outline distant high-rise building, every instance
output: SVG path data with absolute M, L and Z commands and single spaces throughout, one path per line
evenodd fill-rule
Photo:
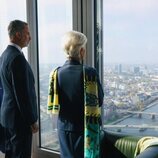
M 118 73 L 121 74 L 122 72 L 122 66 L 123 65 L 119 64 L 118 69 Z
M 140 68 L 141 67 L 137 66 L 135 67 L 134 68 L 134 73 L 136 74 L 140 74 Z
M 115 72 L 119 74 L 123 73 L 122 72 L 122 65 L 120 63 L 119 65 L 115 65 Z

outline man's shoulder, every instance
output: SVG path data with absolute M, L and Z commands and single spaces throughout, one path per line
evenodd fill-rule
M 15 46 L 9 45 L 8 45 L 6 49 L 7 52 L 12 52 L 14 54 L 21 54 L 21 53 Z
M 14 46 L 8 45 L 7 47 L 2 54 L 2 61 L 4 58 L 9 60 L 10 61 L 11 61 L 17 57 L 18 56 L 22 56 L 21 52 L 16 48 Z
M 25 59 L 21 53 L 22 52 L 20 52 L 15 48 L 11 46 L 8 46 L 4 52 L 2 53 L 0 63 L 1 63 L 1 67 L 3 68 L 8 67 L 6 68 L 10 70 L 10 68 L 14 65 L 18 63 L 20 63 L 21 66 L 21 62 L 23 64 L 27 63 L 25 61 Z
M 20 51 L 16 48 L 14 46 L 8 45 L 7 47 L 3 52 L 1 56 L 3 57 L 4 56 L 15 56 L 20 54 Z

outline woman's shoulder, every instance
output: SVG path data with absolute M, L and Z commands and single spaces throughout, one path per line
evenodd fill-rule
M 54 75 L 54 73 L 60 69 L 60 66 L 57 67 L 52 69 L 50 72 L 49 76 L 52 77 L 50 76 Z
M 96 68 L 88 66 L 84 66 L 85 70 L 89 72 L 96 73 Z
M 94 75 L 98 74 L 96 69 L 93 67 L 88 66 L 84 66 L 85 68 L 85 73 L 88 75 L 94 76 Z

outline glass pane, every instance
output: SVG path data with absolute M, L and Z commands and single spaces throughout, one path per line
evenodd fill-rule
M 105 0 L 103 5 L 104 11 L 103 15 L 104 21 L 104 90 L 105 94 L 104 109 L 104 125 L 109 125 L 104 127 L 115 131 L 122 132 L 133 133 L 143 135 L 156 135 L 158 130 L 157 122 L 158 118 L 158 52 L 157 54 L 158 46 L 158 20 L 157 16 L 158 12 L 158 0 L 134 0 L 130 1 L 124 0 Z
M 57 118 L 53 117 L 53 118 L 47 114 L 47 100 L 48 90 L 49 74 L 51 70 L 64 63 L 65 59 L 65 56 L 61 48 L 61 38 L 65 32 L 71 29 L 72 29 L 72 1 L 70 0 L 60 0 L 54 1 L 38 0 L 38 29 L 39 35 L 38 33 L 39 39 L 39 70 L 40 92 L 40 112 L 41 132 L 40 139 L 41 147 L 50 149 L 58 151 L 59 149 L 56 122 Z
M 9 43 L 9 41 L 7 29 L 8 26 L 10 21 L 17 19 L 24 21 L 26 21 L 26 1 L 24 0 L 16 0 L 12 1 L 8 0 L 0 0 L 0 56 L 4 50 Z M 23 51 L 26 52 L 26 48 L 25 47 Z

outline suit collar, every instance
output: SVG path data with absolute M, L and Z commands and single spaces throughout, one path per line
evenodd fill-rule
M 9 45 L 14 47 L 17 48 L 22 54 L 22 49 L 20 48 L 21 47 L 16 44 L 11 42 L 10 43 Z
M 79 61 L 75 60 L 67 60 L 64 65 L 81 65 L 81 63 Z

